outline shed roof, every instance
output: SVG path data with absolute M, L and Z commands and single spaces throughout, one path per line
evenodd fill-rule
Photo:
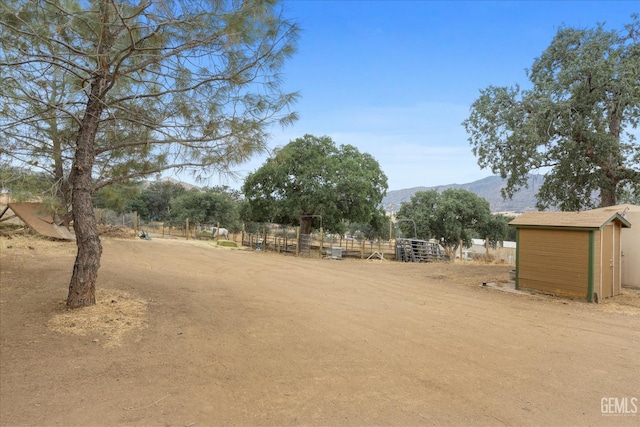
M 604 210 L 589 210 L 591 211 L 573 212 L 526 212 L 512 220 L 509 225 L 517 227 L 568 228 L 575 228 L 598 229 L 603 227 L 613 221 L 619 221 L 623 227 L 627 228 L 632 227 L 630 223 L 618 213 Z
M 625 212 L 640 212 L 640 205 L 626 204 L 622 204 L 618 205 L 610 206 L 606 207 L 593 209 L 599 211 L 610 211 L 608 212 L 614 211 L 619 213 L 624 217 Z

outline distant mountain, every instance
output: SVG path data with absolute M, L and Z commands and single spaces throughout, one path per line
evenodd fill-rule
M 451 184 L 433 187 L 416 187 L 405 189 L 389 191 L 382 202 L 386 210 L 391 203 L 397 212 L 402 202 L 409 202 L 411 197 L 418 191 L 423 191 L 436 190 L 440 192 L 450 188 L 457 189 L 464 189 L 472 192 L 488 201 L 492 212 L 521 212 L 535 210 L 536 200 L 535 195 L 544 181 L 544 176 L 540 175 L 530 175 L 528 181 L 528 188 L 524 188 L 514 194 L 513 199 L 503 200 L 501 193 L 501 189 L 506 185 L 506 181 L 497 176 L 491 176 L 470 183 L 462 184 Z

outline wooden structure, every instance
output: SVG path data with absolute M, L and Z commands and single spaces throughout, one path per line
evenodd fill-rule
M 532 289 L 559 296 L 583 298 L 590 302 L 597 302 L 605 298 L 619 294 L 621 286 L 621 229 L 631 227 L 630 223 L 617 212 L 599 211 L 579 212 L 526 212 L 513 220 L 508 224 L 517 228 L 516 271 L 516 289 Z
M 622 271 L 621 276 L 622 282 L 622 286 L 626 286 L 640 289 L 640 206 L 628 204 L 619 205 L 596 209 L 610 212 L 611 215 L 616 212 L 632 224 L 632 228 L 623 228 L 622 233 L 621 251 L 622 255 Z
M 57 225 L 54 221 L 50 213 L 49 214 L 41 203 L 8 203 L 7 207 L 0 213 L 0 221 L 9 210 L 29 227 L 38 233 L 44 236 L 56 239 L 65 240 L 75 240 L 75 237 L 64 227 Z M 14 216 L 8 216 L 6 219 L 12 218 Z

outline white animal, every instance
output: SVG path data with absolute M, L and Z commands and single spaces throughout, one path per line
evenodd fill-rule
M 212 229 L 213 237 L 222 236 L 226 239 L 224 240 L 229 240 L 229 233 L 227 229 L 226 228 L 222 228 L 212 227 Z

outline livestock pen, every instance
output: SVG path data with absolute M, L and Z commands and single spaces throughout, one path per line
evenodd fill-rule
M 323 258 L 354 258 L 361 259 L 374 258 L 378 259 L 382 258 L 392 260 L 396 258 L 394 241 L 360 239 L 355 237 L 326 234 L 321 231 L 315 232 L 308 235 L 301 234 L 298 227 L 286 226 L 274 224 L 260 228 L 251 227 L 253 232 L 242 232 L 241 245 L 263 251 L 271 251 L 300 256 Z

